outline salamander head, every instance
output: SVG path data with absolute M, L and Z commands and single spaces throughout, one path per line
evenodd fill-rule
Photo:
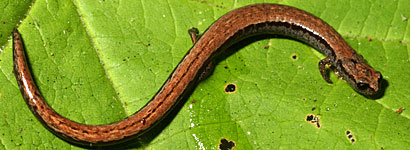
M 382 74 L 374 69 L 364 61 L 359 60 L 359 61 L 352 59 L 343 59 L 337 63 L 337 69 L 341 74 L 345 80 L 349 83 L 351 87 L 359 93 L 365 96 L 373 96 L 377 94 L 378 94 L 381 89 Z

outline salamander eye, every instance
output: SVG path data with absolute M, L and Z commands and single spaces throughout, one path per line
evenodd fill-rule
M 362 82 L 358 82 L 360 83 L 356 83 L 358 84 L 356 85 L 359 90 L 365 90 L 369 88 L 369 84 L 364 83 Z

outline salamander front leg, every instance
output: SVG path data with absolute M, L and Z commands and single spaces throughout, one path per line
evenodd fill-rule
M 319 69 L 321 74 L 325 81 L 331 84 L 334 83 L 330 80 L 329 75 L 326 71 L 325 69 L 325 65 L 330 64 L 330 60 L 328 57 L 319 61 Z

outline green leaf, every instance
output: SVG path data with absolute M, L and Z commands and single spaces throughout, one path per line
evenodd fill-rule
M 331 72 L 331 78 L 335 83 L 330 85 L 323 80 L 317 68 L 318 61 L 325 57 L 312 48 L 295 40 L 278 38 L 260 40 L 244 47 L 219 63 L 210 77 L 200 83 L 187 100 L 154 130 L 136 140 L 136 149 L 217 149 L 222 138 L 235 143 L 237 149 L 402 149 L 410 146 L 409 133 L 410 113 L 406 109 L 400 114 L 396 112 L 399 108 L 410 108 L 410 79 L 409 18 L 410 1 L 391 1 L 387 0 L 369 1 L 326 1 L 322 0 L 312 1 L 293 0 L 283 1 L 190 1 L 186 0 L 174 1 L 50 1 L 38 0 L 34 2 L 2 1 L 0 7 L 5 8 L 1 14 L 0 42 L 1 46 L 0 55 L 0 148 L 9 149 L 81 149 L 58 138 L 41 125 L 28 109 L 18 89 L 12 70 L 12 52 L 10 39 L 12 28 L 19 24 L 18 28 L 23 38 L 33 75 L 40 90 L 47 101 L 57 112 L 74 121 L 89 124 L 105 124 L 121 120 L 142 108 L 158 90 L 193 44 L 187 32 L 192 27 L 197 27 L 202 32 L 218 18 L 233 9 L 250 4 L 266 2 L 286 4 L 311 12 L 332 25 L 374 68 L 382 73 L 388 84 L 383 97 L 376 100 L 368 99 L 358 94 L 344 81 L 339 79 Z M 316 115 L 320 117 L 321 128 L 318 128 L 304 119 L 308 115 Z M 226 84 L 236 84 L 236 92 L 228 94 L 224 92 Z M 347 137 L 346 131 L 350 131 L 356 141 L 352 144 Z

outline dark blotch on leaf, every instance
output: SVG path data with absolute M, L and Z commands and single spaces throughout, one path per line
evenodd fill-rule
M 296 54 L 292 54 L 291 58 L 295 60 L 298 58 Z
M 231 141 L 224 138 L 223 137 L 220 141 L 219 148 L 221 150 L 232 150 L 236 145 L 234 141 Z
M 229 83 L 229 84 L 225 86 L 225 92 L 228 93 L 232 93 L 236 91 L 236 85 L 231 83 Z
M 352 144 L 356 141 L 351 131 L 347 130 L 346 133 L 346 137 L 347 135 L 348 141 L 349 139 Z
M 319 122 L 317 122 L 316 125 L 317 128 L 321 128 L 321 126 Z
M 313 115 L 309 115 L 306 117 L 306 121 L 312 121 L 314 117 Z

